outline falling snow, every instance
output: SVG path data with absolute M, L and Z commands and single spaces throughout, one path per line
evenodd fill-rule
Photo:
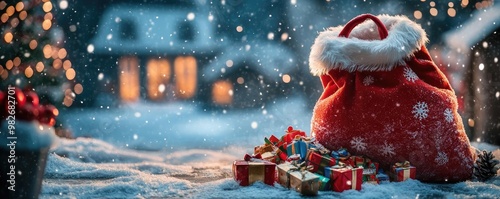
M 368 86 L 374 83 L 374 78 L 371 76 L 366 76 L 363 80 L 363 84 L 366 86 Z
M 428 117 L 428 113 L 429 111 L 427 103 L 423 102 L 418 102 L 417 104 L 413 106 L 413 108 L 412 112 L 414 115 L 414 117 L 420 120 L 424 119 Z
M 416 73 L 408 67 L 405 67 L 404 70 L 404 74 L 403 74 L 406 79 L 411 82 L 415 82 L 418 78 L 419 79 Z
M 435 163 L 439 165 L 443 165 L 447 163 L 448 162 L 448 158 L 446 154 L 443 152 L 438 152 L 438 156 L 435 159 Z
M 448 122 L 452 122 L 454 118 L 453 114 L 451 110 L 452 109 L 447 108 L 446 110 L 445 108 L 444 114 L 443 112 L 446 121 Z
M 353 137 L 353 139 L 349 142 L 351 143 L 351 147 L 357 150 L 358 152 L 363 151 L 365 150 L 367 145 L 364 141 L 364 138 L 358 137 Z
M 396 148 L 391 144 L 387 144 L 386 140 L 383 147 L 382 145 L 382 147 L 380 151 L 382 154 L 383 155 L 387 157 L 391 157 L 391 156 L 395 155 L 394 149 Z

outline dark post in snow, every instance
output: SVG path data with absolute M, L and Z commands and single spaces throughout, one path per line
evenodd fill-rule
M 499 61 L 500 43 L 500 26 L 493 31 L 485 33 L 483 38 L 472 48 L 469 67 L 467 77 L 469 97 L 466 110 L 469 114 L 472 121 L 469 122 L 473 137 L 471 141 L 477 141 L 500 145 L 500 65 Z

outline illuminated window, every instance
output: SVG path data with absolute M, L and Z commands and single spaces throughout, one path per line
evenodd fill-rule
M 214 83 L 212 89 L 212 99 L 215 104 L 222 105 L 228 105 L 232 103 L 233 97 L 233 86 L 231 82 L 226 80 L 219 80 Z
M 170 65 L 167 59 L 150 59 L 147 64 L 147 79 L 148 83 L 147 87 L 148 93 L 148 97 L 153 100 L 159 100 L 163 99 L 165 91 L 169 83 L 171 74 Z
M 119 63 L 119 86 L 120 96 L 123 101 L 129 101 L 127 102 L 137 101 L 139 97 L 140 92 L 139 88 L 139 71 L 138 58 L 131 56 L 127 56 L 120 58 Z
M 185 57 L 176 57 L 174 65 L 175 78 L 176 94 L 179 98 L 186 99 L 190 98 L 194 96 L 196 91 L 197 77 L 197 64 L 195 58 L 191 56 Z

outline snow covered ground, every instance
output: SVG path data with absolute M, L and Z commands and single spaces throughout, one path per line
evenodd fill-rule
M 231 167 L 232 161 L 242 158 L 245 153 L 252 153 L 253 146 L 263 143 L 263 138 L 271 134 L 282 135 L 286 127 L 290 125 L 308 132 L 311 110 L 301 98 L 293 98 L 280 101 L 264 109 L 239 111 L 229 111 L 218 114 L 203 111 L 192 105 L 180 103 L 166 105 L 141 103 L 117 109 L 106 109 L 65 112 L 61 117 L 66 123 L 70 124 L 75 136 L 80 137 L 74 140 L 58 139 L 49 156 L 42 191 L 41 198 L 222 198 L 301 198 L 298 193 L 286 189 L 277 184 L 273 187 L 260 183 L 247 187 L 240 187 L 232 180 Z M 363 184 L 362 191 L 330 192 L 320 192 L 319 197 L 354 198 L 496 198 L 500 195 L 500 177 L 496 177 L 484 183 L 470 181 L 453 184 L 428 184 L 413 180 L 397 183 L 384 183 L 379 185 Z M 496 150 L 498 156 L 498 147 L 485 144 L 474 143 L 479 149 Z

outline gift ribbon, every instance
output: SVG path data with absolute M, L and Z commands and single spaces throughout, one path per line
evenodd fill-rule
M 251 161 L 262 160 L 262 158 L 261 154 L 252 155 L 246 154 L 245 153 L 244 160 L 247 161 Z
M 251 184 L 257 181 L 260 181 L 265 182 L 265 165 L 261 162 L 249 162 L 248 169 L 248 174 L 249 184 Z
M 395 163 L 396 168 L 409 168 L 411 166 L 409 161 L 406 161 L 402 163 L 399 162 Z
M 352 189 L 356 189 L 357 181 L 357 170 L 359 169 L 353 169 L 351 170 L 352 172 L 351 187 Z
M 409 169 L 404 169 L 403 172 L 403 180 L 409 179 L 410 178 L 411 170 Z

